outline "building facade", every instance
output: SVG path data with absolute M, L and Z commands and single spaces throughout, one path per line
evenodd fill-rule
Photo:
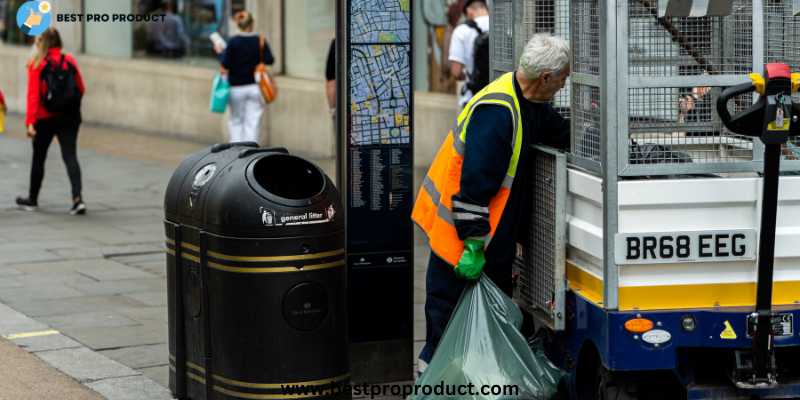
M 174 0 L 175 12 L 181 19 L 189 44 L 185 54 L 179 57 L 167 57 L 149 52 L 147 22 L 84 22 L 53 22 L 62 34 L 65 49 L 76 55 L 88 87 L 84 102 L 84 121 L 138 130 L 144 133 L 178 137 L 209 143 L 225 141 L 227 137 L 227 115 L 210 113 L 208 105 L 212 79 L 219 68 L 208 36 L 216 30 L 226 37 L 237 32 L 230 16 L 238 10 L 246 9 L 254 14 L 256 31 L 265 35 L 277 60 L 270 70 L 276 75 L 279 98 L 267 107 L 263 122 L 262 145 L 278 145 L 310 157 L 334 157 L 334 138 L 324 90 L 325 65 L 330 43 L 335 35 L 336 0 Z M 423 1 L 413 0 L 415 11 L 415 121 L 416 165 L 427 166 L 457 114 L 457 102 L 453 94 L 431 92 L 429 64 L 433 52 L 428 43 L 436 38 L 437 30 L 424 15 Z M 23 113 L 27 78 L 25 67 L 31 53 L 31 40 L 20 33 L 15 24 L 16 10 L 25 0 L 0 0 L 0 87 L 5 93 L 12 112 Z M 51 0 L 56 14 L 134 14 L 161 13 L 159 0 Z

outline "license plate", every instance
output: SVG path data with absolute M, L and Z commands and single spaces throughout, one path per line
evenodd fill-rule
M 793 325 L 793 314 L 789 313 L 783 313 L 781 314 L 777 314 L 772 316 L 772 325 L 773 333 L 774 337 L 790 337 L 794 335 Z M 751 336 L 748 331 L 747 337 L 750 338 Z
M 712 262 L 754 260 L 756 253 L 756 230 L 743 230 L 667 232 L 633 233 L 616 234 L 615 239 L 615 260 L 618 265 L 635 264 L 681 263 L 692 262 Z

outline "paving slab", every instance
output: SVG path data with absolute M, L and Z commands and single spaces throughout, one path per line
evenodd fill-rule
M 139 269 L 150 273 L 158 276 L 164 278 L 167 272 L 166 263 L 165 261 L 161 261 L 156 263 L 138 264 L 132 265 Z
M 34 320 L 11 308 L 4 304 L 0 304 L 0 335 L 4 336 L 16 334 L 41 331 L 50 329 L 47 325 Z
M 168 364 L 163 366 L 150 367 L 138 369 L 139 372 L 158 383 L 165 388 L 169 388 L 169 368 Z
M 74 348 L 82 347 L 82 345 L 68 337 L 61 334 L 48 334 L 46 335 L 20 338 L 11 340 L 13 343 L 29 352 L 35 353 L 36 352 Z
M 130 376 L 142 375 L 141 373 L 123 365 L 102 355 L 84 347 L 74 349 L 68 349 L 48 351 L 44 351 L 36 354 L 40 358 L 54 367 L 82 383 L 91 382 L 109 378 L 120 378 Z
M 156 253 L 138 254 L 122 256 L 114 256 L 111 258 L 115 261 L 128 265 L 136 265 L 154 263 L 159 262 L 163 264 L 165 259 L 165 255 L 164 251 L 160 251 Z
M 9 265 L 35 261 L 54 261 L 61 260 L 61 257 L 45 250 L 28 250 L 24 251 L 11 251 L 3 252 L 2 260 L 0 260 L 0 264 Z
M 61 315 L 45 317 L 41 317 L 40 320 L 56 329 L 62 330 L 66 330 L 86 328 L 100 328 L 119 327 L 141 325 L 141 323 L 128 318 L 116 312 L 105 311 L 103 312 L 95 312 L 76 314 L 61 316 Z
M 112 311 L 127 307 L 140 307 L 145 305 L 135 300 L 120 296 L 86 296 L 55 300 L 32 301 L 21 303 L 14 303 L 14 308 L 23 313 L 34 318 L 39 317 L 74 314 L 101 311 Z
M 168 321 L 168 311 L 167 307 L 131 307 L 127 308 L 122 308 L 116 311 L 133 320 L 145 323 L 160 322 L 166 324 Z
M 21 301 L 34 300 L 46 300 L 61 299 L 86 295 L 77 290 L 67 286 L 63 283 L 48 283 L 48 284 L 35 287 L 0 288 L 0 300 L 9 303 L 16 303 Z
M 169 354 L 166 343 L 162 343 L 154 345 L 136 346 L 100 351 L 100 353 L 107 357 L 112 359 L 132 368 L 137 369 L 159 366 L 166 366 L 169 362 Z
M 68 271 L 35 272 L 28 272 L 22 271 L 23 273 L 15 278 L 23 284 L 24 286 L 33 288 L 43 286 L 59 283 L 70 285 L 95 282 L 97 281 L 85 275 L 80 274 L 76 272 Z
M 166 291 L 166 280 L 162 277 L 157 278 L 116 280 L 108 281 L 90 282 L 71 284 L 69 286 L 87 295 L 114 295 L 141 292 Z
M 109 260 L 102 260 L 102 266 L 97 262 L 90 264 L 86 264 L 82 263 L 74 269 L 80 273 L 98 281 L 120 280 L 131 279 L 142 279 L 155 278 L 156 276 L 140 270 Z
M 17 280 L 13 278 L 0 278 L 0 288 L 4 289 L 21 287 L 24 285 Z M 19 271 L 15 270 L 16 271 L 19 273 Z
M 165 289 L 161 291 L 142 292 L 125 294 L 124 296 L 131 298 L 149 306 L 167 306 L 167 293 Z
M 121 378 L 106 379 L 96 382 L 89 383 L 87 386 L 106 397 L 109 400 L 169 400 L 173 399 L 171 393 L 164 387 L 158 384 L 146 376 L 141 375 Z
M 92 328 L 69 328 L 63 329 L 64 333 L 94 350 L 116 349 L 126 347 L 167 343 L 167 326 L 162 323 L 146 323 L 140 325 L 116 327 Z

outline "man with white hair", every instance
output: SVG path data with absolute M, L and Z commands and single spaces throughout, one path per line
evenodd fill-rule
M 412 213 L 412 219 L 426 232 L 431 250 L 426 280 L 426 344 L 419 356 L 419 372 L 423 371 L 431 359 L 462 291 L 468 282 L 476 280 L 483 271 L 496 285 L 511 297 L 512 291 L 512 264 L 515 257 L 517 239 L 529 211 L 525 206 L 529 202 L 526 188 L 530 185 L 529 145 L 540 143 L 561 148 L 569 147 L 570 124 L 556 112 L 550 103 L 555 94 L 563 87 L 570 73 L 569 48 L 565 40 L 546 34 L 537 34 L 525 46 L 517 71 L 507 73 L 492 82 L 466 105 L 438 152 L 424 180 Z

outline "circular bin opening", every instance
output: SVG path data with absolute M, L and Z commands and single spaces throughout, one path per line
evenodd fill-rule
M 315 196 L 323 191 L 325 184 L 325 180 L 318 168 L 306 160 L 290 155 L 277 154 L 264 157 L 256 161 L 253 170 L 253 175 L 257 183 L 265 190 L 272 195 L 291 200 L 304 200 Z

